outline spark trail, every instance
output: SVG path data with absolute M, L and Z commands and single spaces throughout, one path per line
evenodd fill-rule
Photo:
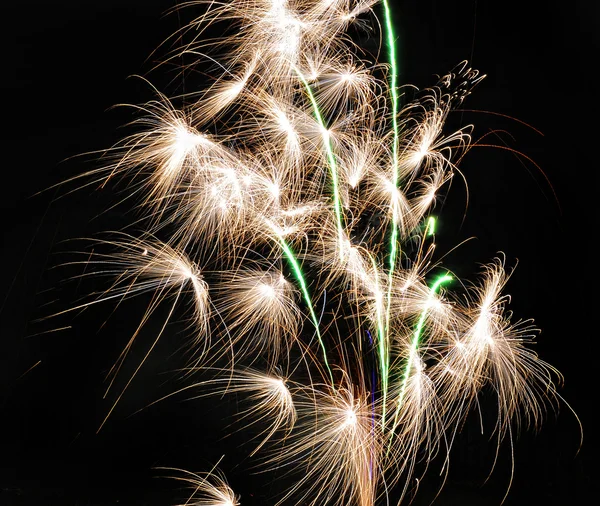
M 390 91 L 392 106 L 393 141 L 392 150 L 392 184 L 395 189 L 399 184 L 398 156 L 399 130 L 398 123 L 398 67 L 396 55 L 396 39 L 394 35 L 392 13 L 388 0 L 383 0 L 385 23 L 391 71 L 390 82 Z M 386 410 L 389 382 L 389 366 L 390 362 L 389 351 L 389 336 L 390 304 L 392 292 L 392 285 L 393 273 L 395 269 L 398 245 L 398 225 L 397 221 L 398 211 L 398 201 L 392 197 L 392 227 L 390 239 L 389 268 L 386 321 L 383 345 L 380 352 L 383 404 L 382 423 L 385 427 Z

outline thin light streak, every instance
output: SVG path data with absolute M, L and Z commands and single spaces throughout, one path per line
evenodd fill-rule
M 397 426 L 398 419 L 398 415 L 403 405 L 409 376 L 413 365 L 414 357 L 417 352 L 422 339 L 423 329 L 430 309 L 429 306 L 438 290 L 444 283 L 448 283 L 453 279 L 451 275 L 446 274 L 439 277 L 432 285 L 429 291 L 429 296 L 426 303 L 425 309 L 422 311 L 414 331 L 404 371 L 402 375 L 402 381 L 399 394 L 396 403 L 395 417 L 391 432 L 393 434 Z
M 393 141 L 392 148 L 392 183 L 394 188 L 398 187 L 399 179 L 398 149 L 399 139 L 398 112 L 398 67 L 396 55 L 396 39 L 393 27 L 392 12 L 388 0 L 383 0 L 386 36 L 390 63 L 390 91 L 392 106 Z M 385 426 L 387 396 L 388 394 L 390 357 L 388 352 L 390 331 L 389 324 L 393 274 L 396 267 L 396 260 L 398 252 L 398 200 L 392 196 L 392 230 L 390 236 L 389 266 L 385 339 L 387 343 L 380 361 L 385 364 L 384 370 L 386 375 L 383 379 L 383 400 L 384 409 L 381 423 Z
M 296 66 L 293 67 L 302 83 L 312 105 L 314 115 L 318 123 L 322 130 L 323 141 L 326 149 L 333 189 L 333 199 L 337 226 L 339 245 L 339 255 L 343 259 L 344 243 L 345 239 L 343 219 L 342 206 L 339 194 L 339 182 L 336 158 L 331 145 L 330 134 L 322 117 L 319 106 L 308 82 L 304 76 Z
M 291 248 L 280 235 L 277 235 L 279 242 L 284 253 L 292 268 L 299 285 L 304 298 L 314 326 L 318 341 L 322 351 L 324 365 L 329 374 L 332 385 L 335 389 L 335 382 L 333 378 L 333 374 L 327 358 L 327 352 L 320 330 L 319 320 L 316 315 L 302 270 Z

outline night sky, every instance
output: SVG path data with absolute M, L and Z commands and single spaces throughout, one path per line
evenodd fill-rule
M 125 108 L 111 109 L 117 103 L 142 103 L 153 97 L 150 88 L 133 74 L 143 75 L 166 94 L 187 91 L 199 77 L 190 74 L 183 83 L 174 68 L 150 71 L 157 59 L 151 52 L 193 14 L 193 9 L 165 16 L 175 1 L 107 0 L 103 2 L 10 2 L 3 7 L 2 52 L 2 154 L 0 308 L 0 505 L 171 505 L 185 496 L 173 480 L 163 479 L 155 467 L 176 467 L 196 471 L 208 470 L 223 454 L 231 455 L 243 442 L 240 434 L 222 439 L 232 405 L 172 399 L 137 412 L 178 385 L 174 371 L 185 364 L 181 346 L 183 326 L 173 325 L 133 382 L 106 425 L 96 433 L 115 397 L 103 398 L 106 375 L 137 324 L 148 300 L 136 300 L 116 312 L 110 302 L 81 314 L 46 318 L 66 308 L 97 287 L 93 281 L 67 281 L 82 267 L 59 265 L 74 258 L 69 252 L 82 246 L 70 240 L 121 228 L 134 218 L 123 205 L 106 211 L 116 200 L 112 189 L 91 187 L 68 193 L 78 185 L 53 186 L 95 166 L 95 157 L 76 155 L 107 148 L 121 138 L 122 126 L 133 118 Z M 456 181 L 437 212 L 440 216 L 439 248 L 448 250 L 463 240 L 474 238 L 449 255 L 443 264 L 469 280 L 500 251 L 505 253 L 508 267 L 519 263 L 507 286 L 515 319 L 533 318 L 541 331 L 534 350 L 564 374 L 565 381 L 559 392 L 583 421 L 584 443 L 579 454 L 579 426 L 564 402 L 558 417 L 551 414 L 539 433 L 525 432 L 515 442 L 516 469 L 506 506 L 582 504 L 591 486 L 592 405 L 597 399 L 591 388 L 596 337 L 595 260 L 590 244 L 596 210 L 591 200 L 596 178 L 592 134 L 582 129 L 584 119 L 593 115 L 596 105 L 586 87 L 591 83 L 583 63 L 599 49 L 596 14 L 573 8 L 556 16 L 541 10 L 521 8 L 527 2 L 415 1 L 396 1 L 401 68 L 400 81 L 425 88 L 464 59 L 488 76 L 451 118 L 454 125 L 476 124 L 475 137 L 489 133 L 489 142 L 523 152 L 520 158 L 504 148 L 474 147 L 461 167 L 469 186 L 468 208 L 463 183 Z M 436 505 L 500 505 L 510 470 L 507 443 L 500 455 L 496 471 L 484 486 L 485 477 L 493 461 L 493 445 L 468 428 L 461 436 L 447 486 Z M 248 465 L 226 456 L 222 466 L 243 504 L 271 504 L 266 498 L 282 477 L 248 475 Z M 425 481 L 415 505 L 427 504 L 429 483 Z M 142 338 L 150 340 L 152 326 Z

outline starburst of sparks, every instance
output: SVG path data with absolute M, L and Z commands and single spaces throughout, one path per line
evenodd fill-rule
M 513 436 L 514 424 L 539 425 L 548 406 L 557 406 L 560 374 L 527 347 L 537 331 L 530 324 L 511 324 L 503 288 L 508 278 L 502 258 L 484 267 L 481 283 L 472 287 L 458 282 L 434 260 L 436 225 L 434 214 L 437 196 L 457 171 L 457 164 L 471 146 L 471 124 L 447 133 L 447 116 L 464 101 L 483 76 L 464 62 L 403 105 L 391 2 L 371 0 L 230 0 L 226 2 L 189 2 L 200 14 L 176 35 L 189 40 L 168 54 L 166 61 L 193 60 L 190 66 L 208 66 L 214 79 L 197 92 L 173 100 L 158 92 L 154 100 L 135 108 L 134 132 L 106 152 L 107 164 L 82 176 L 102 185 L 124 178 L 129 194 L 139 200 L 141 233 L 120 233 L 96 246 L 85 275 L 109 275 L 113 280 L 110 288 L 83 306 L 151 292 L 152 300 L 139 329 L 159 305 L 171 301 L 167 320 L 128 382 L 127 387 L 163 333 L 176 305 L 186 301 L 191 312 L 191 362 L 185 373 L 210 375 L 175 392 L 193 397 L 234 394 L 248 398 L 251 407 L 238 413 L 242 426 L 261 424 L 260 439 L 250 454 L 266 471 L 287 469 L 296 480 L 273 504 L 368 506 L 387 503 L 391 489 L 400 489 L 401 502 L 441 451 L 448 456 L 455 436 L 486 386 L 497 395 L 497 422 L 492 429 L 498 441 Z M 235 506 L 239 500 L 216 470 L 204 474 L 184 473 L 182 478 L 195 490 L 187 505 Z M 366 29 L 379 12 L 387 61 L 370 63 L 349 33 Z M 115 377 L 138 334 L 138 328 L 112 370 Z M 224 34 L 211 40 L 208 32 Z

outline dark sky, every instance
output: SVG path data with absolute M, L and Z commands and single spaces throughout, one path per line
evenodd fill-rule
M 125 110 L 108 110 L 117 103 L 139 103 L 151 98 L 148 88 L 128 75 L 145 74 L 160 88 L 178 89 L 173 73 L 149 73 L 149 54 L 191 14 L 163 16 L 175 1 L 110 0 L 102 2 L 11 2 L 3 7 L 2 52 L 2 233 L 0 293 L 0 505 L 171 505 L 176 498 L 176 484 L 159 478 L 153 467 L 166 466 L 203 470 L 240 441 L 213 441 L 224 421 L 214 406 L 171 403 L 133 415 L 138 409 L 172 389 L 169 372 L 181 366 L 174 335 L 158 348 L 104 429 L 95 434 L 111 403 L 102 399 L 104 379 L 136 321 L 108 306 L 74 319 L 35 322 L 83 293 L 86 287 L 61 282 L 68 270 L 57 269 L 69 247 L 64 241 L 123 226 L 122 208 L 97 215 L 115 200 L 109 191 L 79 191 L 56 200 L 64 191 L 46 189 L 93 166 L 91 157 L 71 158 L 81 153 L 106 148 L 120 138 L 119 128 L 131 118 Z M 449 247 L 469 237 L 477 237 L 446 260 L 459 273 L 471 278 L 478 265 L 503 250 L 509 265 L 519 264 L 507 288 L 516 318 L 533 318 L 542 331 L 535 350 L 566 376 L 560 393 L 579 415 L 584 425 L 584 447 L 577 456 L 579 428 L 564 405 L 558 418 L 551 416 L 538 435 L 525 434 L 516 444 L 515 483 L 505 505 L 580 504 L 591 481 L 592 396 L 588 387 L 594 367 L 595 263 L 590 246 L 596 209 L 591 200 L 596 176 L 590 153 L 596 148 L 582 121 L 595 113 L 594 97 L 587 89 L 593 67 L 585 62 L 599 48 L 592 13 L 574 7 L 558 16 L 542 9 L 522 8 L 527 2 L 396 1 L 401 67 L 400 82 L 426 87 L 465 58 L 488 76 L 463 105 L 468 110 L 453 117 L 457 124 L 475 123 L 477 134 L 503 130 L 489 138 L 495 143 L 518 149 L 536 164 L 498 148 L 474 148 L 463 166 L 471 198 L 464 221 L 465 194 L 459 183 L 453 186 L 443 208 L 440 244 Z M 480 462 L 490 465 L 492 454 L 482 438 L 464 437 L 465 448 L 457 457 L 460 466 L 438 504 L 500 504 L 508 473 L 504 453 L 496 474 L 483 489 Z M 267 492 L 268 479 L 243 477 L 243 465 L 230 473 L 246 504 L 267 504 L 251 494 L 256 479 Z M 144 307 L 142 302 L 130 306 L 131 315 Z M 72 325 L 71 329 L 48 333 L 61 325 Z M 107 325 L 100 333 L 97 326 L 109 317 Z

